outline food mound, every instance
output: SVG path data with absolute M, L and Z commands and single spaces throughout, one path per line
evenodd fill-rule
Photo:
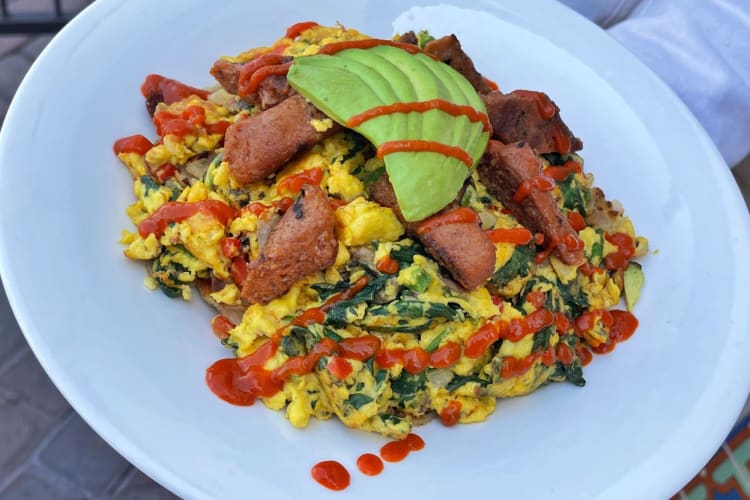
M 271 409 L 283 410 L 294 427 L 306 427 L 311 416 L 324 420 L 336 415 L 346 426 L 398 438 L 437 415 L 445 425 L 483 421 L 494 411 L 497 398 L 525 395 L 550 382 L 567 381 L 583 386 L 582 368 L 595 354 L 607 353 L 633 333 L 639 323 L 631 312 L 643 283 L 643 272 L 634 259 L 647 254 L 647 241 L 637 235 L 619 204 L 607 200 L 576 153 L 583 145 L 562 121 L 558 107 L 544 93 L 525 90 L 504 92 L 480 74 L 454 35 L 435 39 L 426 32 L 405 34 L 394 40 L 377 40 L 341 26 L 323 27 L 311 22 L 293 25 L 277 43 L 218 60 L 210 70 L 220 85 L 206 91 L 157 75 L 148 76 L 141 89 L 159 138 L 154 143 L 140 134 L 119 139 L 113 149 L 132 174 L 137 201 L 126 210 L 138 231 L 122 233 L 126 257 L 148 262 L 147 287 L 189 300 L 194 289 L 219 312 L 211 322 L 214 332 L 234 355 L 207 368 L 206 383 L 220 398 L 237 405 L 252 405 L 257 398 Z

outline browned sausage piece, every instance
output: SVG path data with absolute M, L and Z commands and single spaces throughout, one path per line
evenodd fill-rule
M 459 41 L 455 35 L 451 35 L 430 41 L 424 46 L 424 51 L 435 56 L 440 60 L 450 66 L 467 79 L 478 93 L 482 94 L 492 91 L 482 76 L 476 69 L 471 59 L 463 50 Z
M 522 142 L 506 145 L 492 139 L 477 168 L 481 180 L 491 194 L 500 200 L 507 208 L 511 209 L 521 223 L 532 231 L 544 233 L 546 241 L 556 245 L 556 249 L 561 259 L 567 264 L 582 264 L 584 256 L 582 249 L 570 248 L 565 244 L 566 236 L 572 235 L 568 239 L 575 238 L 576 246 L 580 243 L 577 233 L 572 228 L 558 206 L 552 194 L 548 192 L 532 189 L 528 196 L 519 203 L 514 201 L 514 196 L 522 182 L 541 174 L 541 163 L 529 145 Z
M 496 259 L 495 254 L 495 247 L 487 237 L 479 225 L 472 223 L 459 223 L 440 226 L 419 237 L 428 253 L 440 264 L 447 269 L 450 274 L 460 285 L 469 290 L 476 288 L 488 280 L 494 269 Z M 369 184 L 369 192 L 371 199 L 384 206 L 391 208 L 401 220 L 407 232 L 412 236 L 416 236 L 417 223 L 404 221 L 399 208 L 396 197 L 387 175 L 383 174 L 377 181 Z M 452 204 L 444 210 L 453 209 Z
M 478 224 L 472 223 L 455 223 L 439 226 L 420 236 L 420 239 L 428 253 L 439 263 L 447 269 L 453 278 L 467 290 L 471 290 L 485 283 L 490 277 L 494 269 L 496 258 L 496 252 L 495 247 Z
M 285 75 L 270 75 L 259 83 L 257 90 L 242 98 L 243 100 L 252 105 L 258 106 L 262 110 L 266 110 L 278 104 L 292 95 L 297 93 L 288 83 Z M 235 63 L 220 59 L 215 62 L 210 71 L 213 76 L 221 85 L 226 90 L 230 93 L 236 95 L 238 92 L 238 83 L 240 74 L 244 65 L 250 63 Z M 283 60 L 285 62 L 292 61 L 291 56 Z
M 534 92 L 504 94 L 500 92 L 492 92 L 481 96 L 484 101 L 493 130 L 494 137 L 504 143 L 508 144 L 520 141 L 526 142 L 539 154 L 557 152 L 564 154 L 582 149 L 583 145 L 581 140 L 575 137 L 560 117 L 559 109 L 543 92 L 536 98 Z M 543 116 L 539 105 L 540 99 L 543 103 L 546 99 L 550 106 L 554 106 L 554 114 L 549 117 Z M 567 146 L 569 151 L 559 151 Z
M 221 59 L 220 59 L 215 62 L 210 70 L 211 74 L 226 91 L 235 95 L 238 93 L 238 82 L 242 67 L 242 63 L 235 63 Z
M 341 129 L 336 124 L 325 132 L 317 132 L 311 124 L 311 119 L 324 119 L 324 115 L 298 94 L 287 99 L 275 107 L 235 122 L 227 130 L 225 138 L 224 159 L 229 162 L 230 170 L 235 179 L 242 185 L 260 181 L 276 171 L 290 160 L 298 153 L 311 147 Z
M 412 31 L 408 31 L 398 37 L 396 41 L 402 43 L 413 45 L 418 45 L 418 40 L 416 34 Z
M 410 222 L 405 220 L 402 214 L 394 191 L 389 179 L 388 175 L 384 173 L 375 181 L 368 184 L 368 191 L 370 199 L 387 208 L 391 208 L 404 227 L 407 233 L 413 236 L 416 235 L 417 222 Z
M 318 186 L 305 185 L 293 206 L 289 208 L 271 232 L 259 258 L 248 265 L 248 274 L 242 288 L 242 296 L 251 303 L 266 303 L 284 293 L 296 282 L 314 272 L 326 269 L 334 263 L 338 250 L 338 242 L 335 236 L 335 215 L 327 197 Z

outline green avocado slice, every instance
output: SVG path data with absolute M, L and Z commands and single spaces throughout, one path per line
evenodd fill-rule
M 424 152 L 405 152 L 388 155 L 385 159 L 386 168 L 404 217 L 408 220 L 414 221 L 423 219 L 441 209 L 453 200 L 469 172 L 466 165 L 455 159 L 438 153 Z M 438 98 L 456 102 L 454 94 L 429 68 L 430 65 L 438 66 L 442 65 L 423 55 L 412 55 L 403 50 L 395 49 L 390 56 L 403 70 L 407 78 L 406 87 L 412 87 L 416 93 L 416 101 L 425 101 Z M 457 123 L 457 119 L 438 110 L 431 110 L 424 113 L 411 113 L 407 115 L 417 125 L 410 127 L 408 136 L 400 137 L 393 135 L 385 140 L 416 139 L 433 141 L 463 147 L 463 141 L 453 141 L 454 132 L 463 133 L 460 127 L 453 126 Z
M 290 85 L 325 114 L 344 126 L 351 117 L 375 107 L 394 103 L 441 99 L 486 113 L 483 102 L 465 78 L 450 67 L 423 54 L 411 54 L 399 48 L 386 45 L 381 45 L 366 49 L 346 49 L 332 55 L 316 55 L 297 58 L 287 74 Z M 418 221 L 436 213 L 453 200 L 471 171 L 463 161 L 438 153 L 426 152 L 399 152 L 385 155 L 384 162 L 405 220 Z M 421 113 L 396 113 L 372 119 L 352 128 L 377 146 L 394 140 L 426 140 L 462 148 L 471 156 L 473 169 L 483 153 L 490 136 L 481 123 L 471 121 L 465 116 L 455 117 L 438 109 Z
M 404 74 L 397 65 L 390 61 L 381 57 L 370 55 L 371 57 L 352 57 L 352 51 L 343 51 L 340 56 L 343 58 L 350 59 L 352 62 L 361 64 L 380 75 L 385 81 L 394 94 L 383 102 L 396 102 L 401 99 L 407 98 L 412 101 L 417 100 L 416 94 L 412 88 L 402 86 L 394 89 L 393 82 L 398 82 L 403 80 Z M 389 119 L 392 133 L 396 136 L 404 136 L 408 134 L 410 124 L 415 120 L 411 115 L 396 114 L 385 115 L 372 120 L 368 127 L 371 128 L 387 128 L 386 124 Z

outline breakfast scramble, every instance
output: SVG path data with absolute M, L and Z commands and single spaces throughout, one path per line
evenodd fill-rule
M 527 394 L 548 383 L 565 381 L 584 386 L 582 367 L 632 335 L 639 323 L 632 312 L 643 284 L 642 267 L 634 260 L 647 254 L 648 246 L 618 203 L 607 199 L 577 153 L 583 144 L 562 121 L 558 107 L 545 93 L 523 90 L 504 92 L 478 72 L 454 35 L 434 39 L 428 32 L 409 32 L 393 40 L 377 40 L 342 26 L 324 27 L 311 22 L 294 25 L 275 43 L 216 61 L 210 72 L 219 84 L 206 91 L 157 75 L 148 75 L 141 89 L 158 138 L 154 141 L 138 134 L 115 141 L 114 151 L 131 174 L 136 201 L 126 209 L 137 230 L 123 232 L 124 256 L 147 263 L 146 287 L 189 301 L 195 292 L 218 310 L 211 327 L 230 355 L 208 368 L 205 380 L 216 395 L 232 404 L 250 405 L 259 400 L 270 409 L 284 410 L 293 427 L 306 427 L 311 417 L 323 420 L 336 416 L 346 426 L 399 439 L 436 416 L 446 425 L 484 421 L 495 410 L 497 399 Z

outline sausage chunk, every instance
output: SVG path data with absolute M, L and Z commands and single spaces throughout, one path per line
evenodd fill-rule
M 408 31 L 398 37 L 396 41 L 402 43 L 413 45 L 418 45 L 418 40 L 416 34 L 412 31 Z
M 233 124 L 227 129 L 225 140 L 224 159 L 229 162 L 231 173 L 240 184 L 245 185 L 262 180 L 279 169 L 298 153 L 311 147 L 341 129 L 337 124 L 324 132 L 317 132 L 311 124 L 311 120 L 326 118 L 323 114 L 310 104 L 300 94 L 287 99 L 275 107 L 243 119 Z
M 494 270 L 495 260 L 495 247 L 478 224 L 470 223 L 458 223 L 440 226 L 420 236 L 420 240 L 429 254 L 448 271 L 451 276 L 463 287 L 470 290 L 479 286 L 488 280 Z M 376 181 L 369 185 L 369 193 L 371 198 L 378 203 L 392 209 L 402 222 L 408 234 L 416 237 L 416 229 L 419 223 L 404 221 L 399 208 L 396 197 L 387 175 L 384 174 Z M 456 207 L 450 205 L 444 210 L 449 210 Z
M 255 91 L 247 95 L 242 98 L 245 102 L 258 107 L 263 111 L 277 105 L 289 97 L 297 93 L 288 83 L 285 75 L 271 75 L 262 80 Z M 239 79 L 243 66 L 249 63 L 235 63 L 221 59 L 215 62 L 210 71 L 213 76 L 221 85 L 226 90 L 230 93 L 237 95 L 239 90 Z M 284 60 L 285 62 L 292 61 L 291 57 Z
M 289 208 L 271 232 L 259 258 L 248 265 L 248 273 L 242 288 L 242 296 L 251 303 L 266 303 L 286 292 L 296 282 L 314 272 L 326 269 L 334 263 L 338 250 L 338 242 L 335 236 L 335 215 L 327 197 L 318 186 L 305 185 L 293 206 Z
M 384 173 L 375 181 L 368 185 L 368 192 L 371 199 L 384 207 L 391 208 L 404 227 L 407 233 L 412 236 L 416 235 L 417 222 L 406 221 L 403 216 L 399 207 L 395 192 L 389 180 L 388 175 Z
M 582 149 L 583 145 L 581 140 L 573 135 L 560 117 L 559 108 L 543 93 L 524 91 L 514 91 L 518 93 L 504 94 L 500 92 L 492 92 L 481 96 L 484 102 L 493 130 L 494 138 L 506 144 L 522 141 L 526 142 L 539 154 L 555 152 L 563 154 Z
M 580 265 L 584 259 L 582 243 L 559 208 L 551 192 L 534 189 L 520 202 L 514 201 L 514 196 L 522 182 L 533 178 L 541 174 L 541 163 L 529 145 L 522 142 L 506 145 L 492 139 L 477 168 L 480 178 L 490 193 L 501 201 L 506 207 L 510 208 L 521 223 L 532 231 L 544 233 L 546 241 L 555 246 L 561 260 L 567 264 Z
M 238 93 L 238 82 L 242 67 L 242 63 L 235 63 L 221 59 L 220 59 L 215 62 L 210 70 L 211 74 L 224 89 L 228 92 L 235 95 Z
M 451 276 L 462 286 L 467 290 L 471 290 L 485 283 L 491 276 L 495 266 L 496 254 L 495 246 L 487 237 L 479 225 L 475 223 L 456 223 L 439 226 L 420 236 L 420 239 L 428 253 L 439 263 L 448 270 Z
M 492 90 L 482 76 L 476 69 L 471 59 L 463 50 L 459 41 L 455 35 L 451 35 L 430 41 L 425 45 L 424 50 L 427 53 L 435 56 L 440 60 L 450 66 L 467 79 L 478 93 L 482 94 L 490 92 Z

